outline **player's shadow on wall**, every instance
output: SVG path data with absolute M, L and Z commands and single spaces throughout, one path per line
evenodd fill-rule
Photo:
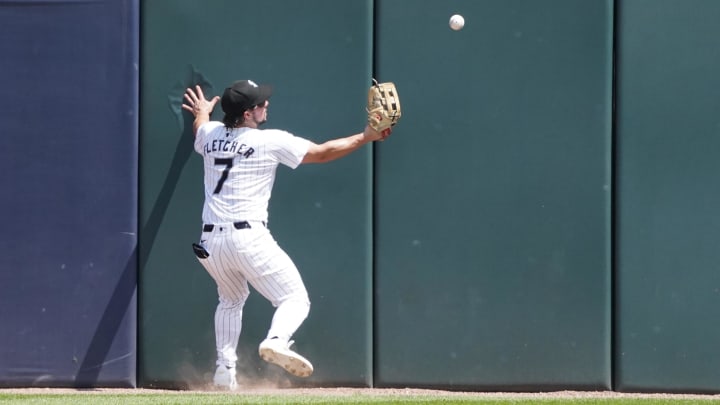
M 191 114 L 183 112 L 181 106 L 185 89 L 191 86 L 200 85 L 206 94 L 212 94 L 212 84 L 192 66 L 190 74 L 186 81 L 175 86 L 168 98 L 170 108 L 177 118 L 180 131 L 170 168 L 147 221 L 138 234 L 138 243 L 132 251 L 90 343 L 86 354 L 79 368 L 74 383 L 74 388 L 98 387 L 98 378 L 104 364 L 112 359 L 106 358 L 128 310 L 137 310 L 136 301 L 132 299 L 137 289 L 138 269 L 144 269 L 166 212 L 169 206 L 183 170 L 193 151 L 194 138 L 192 134 L 193 118 Z M 103 382 L 103 386 L 133 387 L 137 384 L 134 372 L 130 381 L 117 381 Z M 143 247 L 138 256 L 138 246 Z M 141 324 L 138 318 L 137 325 Z

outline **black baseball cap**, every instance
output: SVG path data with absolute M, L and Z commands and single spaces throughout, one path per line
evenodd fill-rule
M 234 82 L 230 87 L 225 89 L 221 99 L 221 105 L 224 112 L 229 115 L 240 115 L 245 111 L 250 109 L 259 104 L 263 103 L 269 99 L 272 93 L 272 87 L 268 85 L 259 85 L 251 80 L 242 80 Z

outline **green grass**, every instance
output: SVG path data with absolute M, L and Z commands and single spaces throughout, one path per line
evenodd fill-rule
M 632 398 L 482 398 L 469 396 L 465 397 L 434 395 L 425 395 L 371 396 L 358 394 L 350 395 L 265 395 L 180 393 L 166 394 L 103 394 L 82 393 L 78 394 L 0 394 L 0 404 L 51 404 L 55 405 L 84 404 L 100 405 L 121 404 L 146 405 L 169 404 L 185 405 L 242 404 L 489 404 L 506 405 L 511 404 L 578 405 L 595 404 L 612 405 L 691 404 L 708 404 L 720 402 L 720 400 L 694 399 Z

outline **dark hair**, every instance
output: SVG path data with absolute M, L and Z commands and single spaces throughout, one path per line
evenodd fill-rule
M 231 129 L 238 127 L 238 126 L 244 122 L 244 114 L 237 115 L 233 114 L 225 114 L 222 121 L 226 128 Z

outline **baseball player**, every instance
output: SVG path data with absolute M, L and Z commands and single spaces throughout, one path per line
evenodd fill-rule
M 192 246 L 200 262 L 217 284 L 219 299 L 214 318 L 217 355 L 216 370 L 213 382 L 218 387 L 231 390 L 237 389 L 236 373 L 237 345 L 241 331 L 243 307 L 249 295 L 249 284 L 276 307 L 266 339 L 259 346 L 259 355 L 266 361 L 280 366 L 293 375 L 304 377 L 312 375 L 313 367 L 309 361 L 291 349 L 291 338 L 309 314 L 310 303 L 306 289 L 297 268 L 289 256 L 280 248 L 268 229 L 268 207 L 277 166 L 282 164 L 294 169 L 303 163 L 324 163 L 343 157 L 370 142 L 384 139 L 391 133 L 390 128 L 381 132 L 368 125 L 362 133 L 317 144 L 282 130 L 258 128 L 267 120 L 271 87 L 242 79 L 227 87 L 222 96 L 207 100 L 199 86 L 186 90 L 183 108 L 193 114 L 194 149 L 203 157 L 205 200 L 202 215 L 203 226 L 199 242 Z M 222 122 L 210 121 L 210 114 L 219 100 L 225 114 Z

